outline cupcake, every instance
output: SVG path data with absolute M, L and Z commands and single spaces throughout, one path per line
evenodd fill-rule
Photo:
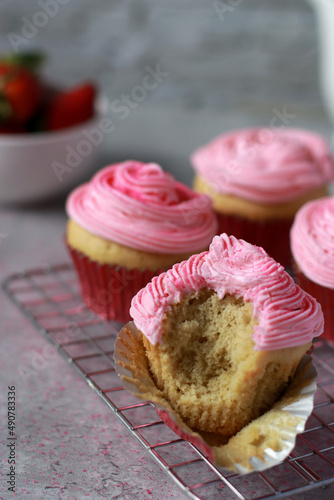
M 323 338 L 334 342 L 334 197 L 326 197 L 306 204 L 297 212 L 291 231 L 291 248 L 294 261 L 293 269 L 297 281 L 302 288 L 312 295 L 320 302 L 324 314 L 325 322 Z
M 193 256 L 164 273 L 156 277 L 133 298 L 130 311 L 136 327 L 141 333 L 150 372 L 158 389 L 170 406 L 192 430 L 219 434 L 228 437 L 234 435 L 250 422 L 266 412 L 281 397 L 303 356 L 310 348 L 313 337 L 321 334 L 323 329 L 323 317 L 320 306 L 315 299 L 303 291 L 285 271 L 283 267 L 272 259 L 263 249 L 231 236 L 223 234 L 214 238 L 209 250 Z
M 177 181 L 157 164 L 126 161 L 101 169 L 89 182 L 78 187 L 69 195 L 66 205 L 66 210 L 69 218 L 66 237 L 68 247 L 80 280 L 83 298 L 87 305 L 97 313 L 109 320 L 125 321 L 129 319 L 129 309 L 132 297 L 154 276 L 196 252 L 207 249 L 212 238 L 216 234 L 217 222 L 211 206 L 211 200 L 206 196 L 195 192 Z
M 290 264 L 291 256 L 289 240 L 289 233 L 295 213 L 307 201 L 327 195 L 327 184 L 334 179 L 334 164 L 326 141 L 318 134 L 296 129 L 273 130 L 264 128 L 257 128 L 233 131 L 222 135 L 195 151 L 190 159 L 196 172 L 194 187 L 196 191 L 207 194 L 212 197 L 214 209 L 217 213 L 219 222 L 219 231 L 228 233 L 262 247 L 276 260 L 286 267 Z

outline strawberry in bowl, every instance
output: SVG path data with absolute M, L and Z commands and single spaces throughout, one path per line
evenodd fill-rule
M 94 85 L 90 83 L 84 83 L 68 90 L 63 91 L 56 94 L 51 101 L 47 110 L 47 120 L 46 124 L 47 130 L 59 130 L 68 127 L 73 126 L 90 119 L 94 113 L 94 105 L 96 93 L 96 89 Z
M 91 81 L 80 82 L 69 88 L 58 88 L 41 78 L 40 71 L 41 65 L 45 59 L 41 54 L 33 53 L 0 57 L 0 203 L 20 205 L 43 201 L 57 195 L 66 193 L 85 178 L 91 176 L 105 135 L 112 131 L 113 127 L 105 112 L 105 103 L 99 98 L 96 86 Z
M 93 117 L 97 91 L 96 86 L 90 82 L 82 82 L 73 87 L 66 89 L 58 89 L 45 82 L 39 75 L 39 70 L 45 58 L 41 53 L 26 53 L 24 54 L 0 57 L 0 133 L 34 132 L 59 130 L 85 122 Z
M 28 54 L 25 56 L 19 56 L 5 57 L 0 60 L 0 126 L 2 131 L 7 132 L 24 131 L 24 125 L 31 119 L 38 109 L 42 99 L 42 87 L 35 71 L 42 61 L 42 57 L 37 54 L 35 56 Z

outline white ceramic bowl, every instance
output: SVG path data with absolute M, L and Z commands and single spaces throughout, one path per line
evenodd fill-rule
M 94 167 L 106 134 L 110 133 L 110 121 L 105 117 L 106 107 L 106 102 L 101 100 L 98 104 L 95 115 L 92 119 L 75 126 L 58 131 L 21 134 L 0 134 L 0 203 L 17 205 L 40 202 L 68 192 L 83 179 L 94 172 Z

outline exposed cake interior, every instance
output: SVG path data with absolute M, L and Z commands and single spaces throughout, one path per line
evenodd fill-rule
M 143 337 L 152 375 L 157 385 L 171 405 L 192 428 L 231 436 L 252 420 L 267 411 L 281 395 L 309 344 L 275 351 L 256 351 L 252 336 L 257 319 L 253 314 L 252 303 L 234 295 L 226 294 L 221 300 L 215 291 L 204 287 L 199 292 L 191 294 L 172 306 L 164 316 L 162 342 L 154 346 Z
M 242 299 L 227 295 L 221 301 L 212 290 L 205 289 L 173 306 L 170 312 L 166 315 L 165 328 L 169 333 L 164 338 L 163 350 L 167 349 L 170 362 L 170 369 L 179 392 L 186 392 L 191 385 L 198 385 L 198 391 L 204 394 L 208 391 L 215 392 L 222 376 L 231 378 L 232 374 L 236 372 L 238 365 L 244 361 L 248 349 L 253 349 L 253 343 L 251 337 L 253 329 L 252 308 L 250 303 L 245 303 Z
M 138 330 L 142 332 L 150 370 L 155 381 L 163 396 L 191 428 L 229 436 L 233 435 L 252 420 L 268 410 L 281 395 L 293 375 L 301 359 L 310 347 L 313 337 L 319 336 L 323 330 L 323 316 L 320 306 L 315 299 L 301 290 L 280 264 L 276 262 L 262 249 L 224 233 L 214 238 L 208 251 L 193 256 L 155 278 L 133 298 L 130 313 Z

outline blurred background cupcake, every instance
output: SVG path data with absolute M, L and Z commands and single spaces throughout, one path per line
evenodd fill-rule
M 128 320 L 131 299 L 152 277 L 197 252 L 207 248 L 217 230 L 217 222 L 211 206 L 211 201 L 207 196 L 196 193 L 181 183 L 176 181 L 157 164 L 132 161 L 127 161 L 103 168 L 92 178 L 91 182 L 81 185 L 70 194 L 66 207 L 69 218 L 67 229 L 67 243 L 80 280 L 83 297 L 88 306 L 106 319 Z
M 321 305 L 323 310 L 325 321 L 325 329 L 322 337 L 330 341 L 334 342 L 334 197 L 327 197 L 307 203 L 301 208 L 296 215 L 291 231 L 291 248 L 294 260 L 294 271 L 296 280 L 303 289 L 315 297 Z
M 289 239 L 289 233 L 295 213 L 305 202 L 326 195 L 328 183 L 334 179 L 334 162 L 331 156 L 327 142 L 318 134 L 304 130 L 294 129 L 253 128 L 237 130 L 223 134 L 197 150 L 191 155 L 191 161 L 196 173 L 194 183 L 195 190 L 210 195 L 219 221 L 219 232 L 225 232 L 264 248 L 272 257 L 283 265 L 288 266 L 291 258 Z

